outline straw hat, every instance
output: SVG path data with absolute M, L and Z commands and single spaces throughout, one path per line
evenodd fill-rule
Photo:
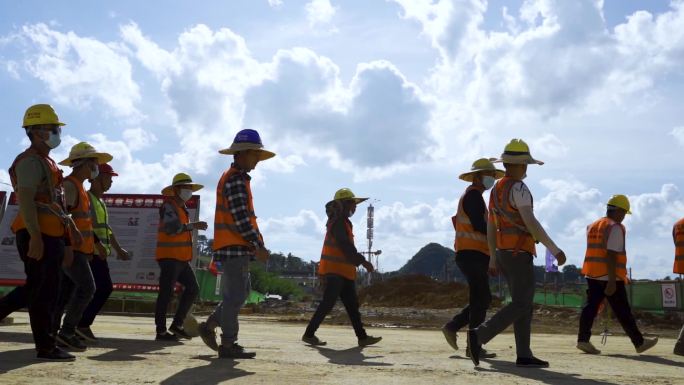
M 348 188 L 342 188 L 336 191 L 333 201 L 337 201 L 352 200 L 357 204 L 365 201 L 369 199 L 370 198 L 364 198 L 356 197 L 354 193 Z
M 91 145 L 85 142 L 80 142 L 73 146 L 70 151 L 68 158 L 67 158 L 58 163 L 64 166 L 72 166 L 75 161 L 82 159 L 96 159 L 98 164 L 109 163 L 113 158 L 113 156 L 107 153 L 103 153 L 97 152 L 95 148 Z
M 503 153 L 500 158 L 491 158 L 490 160 L 495 163 L 518 164 L 532 164 L 543 165 L 544 162 L 534 159 L 531 155 L 528 145 L 521 139 L 512 139 L 506 146 Z
M 495 171 L 495 178 L 498 179 L 502 178 L 506 173 L 502 170 L 496 169 L 494 165 L 490 160 L 485 158 L 481 158 L 473 162 L 472 166 L 470 171 L 462 174 L 459 177 L 459 179 L 469 182 L 473 181 L 475 174 L 482 171 Z
M 170 196 L 174 194 L 174 187 L 178 187 L 189 188 L 194 192 L 199 190 L 203 188 L 204 186 L 200 184 L 193 183 L 192 178 L 188 174 L 184 173 L 179 173 L 174 176 L 172 184 L 162 189 L 162 195 Z
M 259 151 L 259 160 L 262 161 L 274 157 L 275 153 L 265 150 L 257 130 L 245 129 L 237 133 L 231 146 L 228 148 L 220 150 L 219 153 L 229 155 L 233 155 L 241 151 L 252 150 Z

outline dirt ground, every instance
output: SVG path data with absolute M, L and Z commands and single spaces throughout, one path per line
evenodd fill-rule
M 179 345 L 163 345 L 153 341 L 153 318 L 146 317 L 100 316 L 93 329 L 103 340 L 83 353 L 76 353 L 78 360 L 70 363 L 43 363 L 36 361 L 26 313 L 14 313 L 14 325 L 0 326 L 0 384 L 293 384 L 475 384 L 684 384 L 684 357 L 672 355 L 674 340 L 665 337 L 646 355 L 637 355 L 626 337 L 611 336 L 601 356 L 590 356 L 574 350 L 574 335 L 534 334 L 533 349 L 538 356 L 551 361 L 550 369 L 519 369 L 511 362 L 515 359 L 513 335 L 506 333 L 496 338 L 486 347 L 500 357 L 482 363 L 480 369 L 474 369 L 470 360 L 465 358 L 463 348 L 455 352 L 446 344 L 439 330 L 389 328 L 369 328 L 369 334 L 384 336 L 380 345 L 360 349 L 350 327 L 324 324 L 317 334 L 329 344 L 321 348 L 307 347 L 299 341 L 304 324 L 277 322 L 277 317 L 255 316 L 241 316 L 241 343 L 258 353 L 256 360 L 220 360 L 197 338 Z

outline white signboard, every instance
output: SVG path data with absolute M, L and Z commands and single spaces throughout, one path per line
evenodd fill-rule
M 127 261 L 117 260 L 115 250 L 108 259 L 109 268 L 113 283 L 117 289 L 141 290 L 155 289 L 158 283 L 159 273 L 158 265 L 155 259 L 157 228 L 159 219 L 159 208 L 163 202 L 163 195 L 105 194 L 104 201 L 108 207 L 109 217 L 109 222 L 121 246 L 130 253 L 131 260 Z M 0 284 L 11 285 L 18 284 L 25 279 L 23 264 L 18 255 L 13 235 L 10 226 L 18 211 L 15 197 L 12 193 L 5 214 L 0 225 Z M 190 220 L 195 222 L 199 216 L 199 196 L 194 196 L 187 202 Z M 197 248 L 193 247 L 194 253 L 193 258 L 197 257 L 196 253 Z M 193 238 L 196 243 L 196 231 Z
M 674 283 L 665 283 L 661 285 L 662 295 L 663 307 L 668 308 L 672 308 L 677 307 L 677 295 L 676 288 Z

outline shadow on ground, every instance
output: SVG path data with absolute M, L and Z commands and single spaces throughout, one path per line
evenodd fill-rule
M 211 385 L 215 385 L 222 382 L 254 374 L 255 373 L 236 368 L 240 361 L 229 359 L 219 359 L 214 355 L 204 355 L 192 358 L 208 362 L 208 365 L 187 368 L 179 372 L 160 382 L 161 385 L 184 385 L 197 383 L 200 378 L 202 384 Z
M 336 350 L 319 346 L 313 346 L 320 354 L 328 359 L 330 363 L 342 365 L 363 366 L 394 366 L 390 363 L 366 361 L 366 360 L 371 359 L 381 358 L 384 356 L 367 356 L 363 354 L 364 347 L 358 347 L 360 346 L 342 350 Z

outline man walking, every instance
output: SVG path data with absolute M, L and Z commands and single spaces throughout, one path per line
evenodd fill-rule
M 456 234 L 454 247 L 456 252 L 455 262 L 466 278 L 469 286 L 469 303 L 449 322 L 443 326 L 442 331 L 447 342 L 453 349 L 458 350 L 457 339 L 457 332 L 466 325 L 471 329 L 480 325 L 485 319 L 487 310 L 491 302 L 491 295 L 489 284 L 488 268 L 490 259 L 490 253 L 487 241 L 487 220 L 488 214 L 485 202 L 482 196 L 483 192 L 492 188 L 496 180 L 504 176 L 504 171 L 496 169 L 490 160 L 484 158 L 476 160 L 473 164 L 470 171 L 460 175 L 460 179 L 471 183 L 460 198 L 456 214 L 452 219 Z M 496 353 L 488 353 L 483 348 L 480 352 L 480 358 L 494 358 Z M 469 349 L 466 349 L 466 355 L 469 355 Z
M 323 298 L 311 319 L 301 340 L 313 346 L 324 346 L 326 342 L 319 340 L 315 333 L 322 322 L 333 308 L 338 298 L 342 300 L 357 337 L 359 346 L 368 346 L 378 342 L 383 338 L 370 336 L 365 331 L 361 318 L 355 284 L 357 266 L 362 265 L 371 274 L 375 268 L 355 248 L 352 224 L 349 219 L 355 212 L 357 205 L 369 198 L 357 198 L 349 188 L 342 188 L 335 193 L 334 199 L 326 204 L 326 211 L 328 218 L 326 226 L 326 234 L 321 256 L 318 272 L 325 287 Z
M 627 214 L 631 214 L 629 199 L 624 195 L 615 195 L 610 198 L 607 205 L 606 216 L 599 219 L 587 227 L 587 247 L 582 272 L 587 279 L 587 300 L 580 317 L 577 348 L 585 353 L 594 354 L 600 354 L 600 350 L 594 347 L 590 340 L 593 323 L 602 302 L 607 298 L 609 305 L 626 333 L 630 338 L 638 353 L 642 353 L 656 345 L 658 338 L 644 338 L 638 328 L 630 308 L 625 287 L 629 280 L 627 276 L 627 258 L 625 245 L 626 231 L 622 222 Z
M 516 366 L 523 367 L 548 367 L 549 363 L 534 357 L 530 348 L 531 327 L 535 286 L 533 259 L 536 254 L 535 242 L 541 242 L 551 251 L 561 266 L 566 260 L 565 254 L 553 242 L 534 215 L 532 194 L 523 181 L 529 164 L 544 164 L 532 157 L 528 146 L 523 140 L 513 139 L 505 148 L 501 158 L 494 161 L 504 163 L 505 176 L 496 183 L 490 196 L 489 208 L 490 212 L 487 227 L 487 237 L 490 254 L 495 255 L 495 259 L 490 259 L 489 269 L 495 273 L 499 267 L 506 280 L 511 294 L 511 302 L 477 328 L 470 330 L 468 335 L 471 361 L 478 367 L 482 344 L 488 342 L 512 324 L 514 328 L 517 355 Z
M 677 274 L 684 274 L 684 219 L 680 219 L 673 227 L 673 239 L 675 243 L 675 257 L 673 269 L 673 272 Z M 684 327 L 683 325 L 674 348 L 674 354 L 684 356 Z

